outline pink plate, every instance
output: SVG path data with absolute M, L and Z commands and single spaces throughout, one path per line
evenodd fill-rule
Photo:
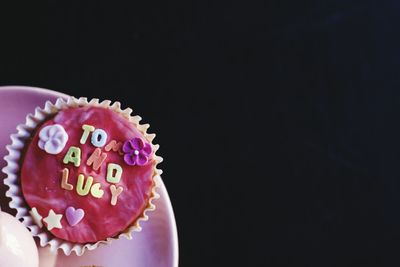
M 133 240 L 126 240 L 125 238 L 115 241 L 110 245 L 100 247 L 92 251 L 85 252 L 83 256 L 79 257 L 74 254 L 70 256 L 65 256 L 61 250 L 56 254 L 50 252 L 48 247 L 43 248 L 39 248 L 40 260 L 40 267 L 70 267 L 86 266 L 111 267 L 115 266 L 122 267 L 178 267 L 178 243 L 176 225 L 171 203 L 165 186 L 162 184 L 158 191 L 161 197 L 155 201 L 157 209 L 153 212 L 149 213 L 149 221 L 141 223 L 142 231 L 138 233 L 133 233 Z M 25 117 L 28 113 L 32 113 L 37 106 L 43 107 L 46 100 L 54 101 L 57 97 L 66 97 L 67 95 L 57 92 L 38 88 L 18 86 L 5 86 L 0 88 L 0 120 L 1 124 L 0 141 L 0 157 L 3 158 L 7 152 L 5 146 L 10 143 L 10 134 L 16 133 L 16 125 L 25 121 Z M 6 187 L 0 182 L 0 201 L 1 207 L 4 211 L 14 214 L 16 214 L 8 208 L 7 201 L 5 194 Z M 4 168 L 5 162 L 1 160 L 0 168 Z M 0 180 L 4 179 L 4 174 L 1 173 Z

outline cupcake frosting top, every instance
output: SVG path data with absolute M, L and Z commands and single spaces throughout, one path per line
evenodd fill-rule
M 31 209 L 30 213 L 36 224 L 47 229 L 56 237 L 75 243 L 92 243 L 116 236 L 136 221 L 148 206 L 154 184 L 153 178 L 155 165 L 153 146 L 135 126 L 132 122 L 116 112 L 108 108 L 87 106 L 63 109 L 47 120 L 36 129 L 24 152 L 21 169 L 21 185 L 24 198 Z

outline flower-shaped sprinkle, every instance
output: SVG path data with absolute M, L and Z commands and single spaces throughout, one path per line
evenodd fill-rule
M 55 125 L 50 125 L 43 128 L 41 130 L 39 133 L 39 137 L 38 146 L 43 150 L 50 154 L 55 154 L 53 155 L 60 153 L 64 148 L 68 140 L 68 135 L 65 130 L 63 126 L 58 124 L 53 124 Z
M 144 141 L 140 138 L 134 138 L 130 140 L 129 140 L 124 143 L 122 148 L 124 153 L 125 153 L 124 158 L 125 163 L 132 166 L 136 165 L 141 166 L 145 165 L 148 161 L 148 159 L 152 151 L 151 145 L 148 143 L 142 142 Z

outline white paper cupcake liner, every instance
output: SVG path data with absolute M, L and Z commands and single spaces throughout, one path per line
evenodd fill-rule
M 140 124 L 141 116 L 131 116 L 132 109 L 128 108 L 122 110 L 119 102 L 112 103 L 109 99 L 101 102 L 97 99 L 93 99 L 89 101 L 83 97 L 80 98 L 70 97 L 66 100 L 58 98 L 54 104 L 49 101 L 46 102 L 44 108 L 36 108 L 34 114 L 27 115 L 26 122 L 17 126 L 17 133 L 11 135 L 11 139 L 12 143 L 6 147 L 9 153 L 4 159 L 8 164 L 3 168 L 3 172 L 8 176 L 4 179 L 4 184 L 9 187 L 5 195 L 11 198 L 9 207 L 17 210 L 16 217 L 21 220 L 31 231 L 33 235 L 38 237 L 42 247 L 49 245 L 51 251 L 55 252 L 57 249 L 61 249 L 66 255 L 70 255 L 73 250 L 79 257 L 87 250 L 92 250 L 101 245 L 109 244 L 114 240 L 124 237 L 128 239 L 132 239 L 132 233 L 141 231 L 140 223 L 148 220 L 148 212 L 155 210 L 154 200 L 159 198 L 159 194 L 155 191 L 160 185 L 162 170 L 158 169 L 157 165 L 162 162 L 162 158 L 154 154 L 160 147 L 152 143 L 156 135 L 147 133 L 150 124 Z M 57 113 L 61 110 L 69 108 L 80 107 L 84 106 L 93 106 L 111 109 L 120 114 L 134 124 L 153 147 L 155 164 L 153 176 L 154 186 L 152 189 L 152 195 L 147 206 L 142 215 L 129 227 L 117 236 L 93 243 L 81 244 L 73 243 L 56 237 L 44 228 L 46 227 L 41 228 L 35 223 L 29 212 L 30 209 L 25 202 L 20 185 L 20 180 L 19 175 L 23 152 L 26 142 L 33 134 L 38 126 L 52 115 Z

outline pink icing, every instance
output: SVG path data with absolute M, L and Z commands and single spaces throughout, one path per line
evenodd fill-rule
M 112 237 L 117 235 L 135 222 L 147 206 L 153 185 L 152 178 L 155 162 L 151 154 L 149 160 L 144 166 L 130 166 L 125 163 L 122 155 L 112 150 L 105 152 L 105 146 L 101 148 L 102 152 L 108 153 L 105 161 L 97 171 L 93 170 L 92 166 L 87 166 L 86 161 L 96 147 L 92 145 L 89 138 L 83 146 L 79 142 L 83 132 L 82 125 L 86 124 L 103 129 L 108 133 L 107 144 L 112 140 L 123 143 L 134 138 L 140 138 L 145 140 L 143 135 L 127 120 L 113 111 L 107 109 L 94 107 L 86 107 L 82 108 L 72 108 L 61 111 L 54 117 L 45 122 L 35 133 L 25 153 L 21 170 L 21 184 L 24 197 L 29 207 L 35 207 L 44 219 L 52 208 L 58 214 L 62 214 L 64 218 L 61 219 L 62 229 L 53 228 L 50 232 L 59 238 L 78 243 L 89 243 L 104 240 L 108 237 Z M 54 124 L 59 124 L 64 127 L 69 136 L 67 144 L 61 152 L 56 155 L 48 154 L 38 146 L 38 134 L 41 128 Z M 122 179 L 115 186 L 122 186 L 124 190 L 118 197 L 117 205 L 111 206 L 111 198 L 110 183 L 106 181 L 107 163 L 115 163 L 120 165 L 123 169 Z M 82 173 L 85 177 L 91 175 L 94 179 L 94 183 L 100 183 L 104 194 L 101 198 L 95 198 L 90 193 L 86 196 L 79 196 L 76 191 L 77 176 Z M 72 163 L 64 164 L 63 159 L 70 146 L 80 147 L 82 156 L 80 167 L 75 167 Z M 66 219 L 65 212 L 68 207 L 73 207 L 85 210 L 85 215 L 77 225 L 71 226 Z M 69 171 L 69 182 L 75 188 L 71 191 L 61 188 L 62 169 L 66 167 Z

